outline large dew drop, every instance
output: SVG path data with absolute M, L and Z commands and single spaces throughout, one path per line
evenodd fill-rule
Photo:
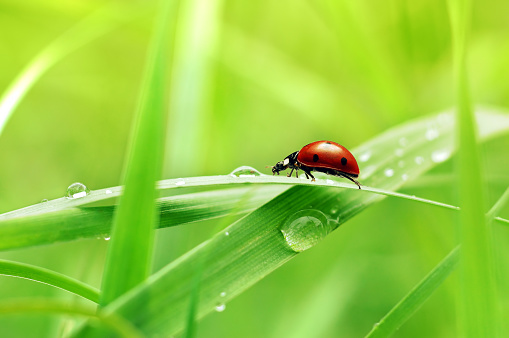
M 281 228 L 281 231 L 287 243 L 293 251 L 298 252 L 304 251 L 314 246 L 328 235 L 333 230 L 327 221 L 327 217 L 320 211 L 313 209 L 302 210 L 290 216 L 285 222 Z
M 252 167 L 248 166 L 242 166 L 237 168 L 230 173 L 231 176 L 238 177 L 251 177 L 260 176 L 262 175 L 259 171 Z
M 81 198 L 87 196 L 90 192 L 90 191 L 84 184 L 77 182 L 72 184 L 67 188 L 66 197 L 66 198 L 70 199 L 74 199 Z

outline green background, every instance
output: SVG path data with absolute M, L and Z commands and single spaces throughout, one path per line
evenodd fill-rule
M 204 24 L 198 31 L 210 48 L 208 58 L 192 48 L 192 29 L 182 24 L 175 53 L 190 50 L 183 58 L 193 65 L 186 77 L 198 79 L 199 84 L 185 88 L 193 99 L 180 116 L 171 109 L 163 178 L 225 174 L 242 165 L 249 165 L 269 174 L 267 167 L 314 140 L 330 139 L 351 149 L 390 127 L 419 116 L 449 109 L 454 103 L 450 26 L 445 1 L 259 1 L 223 0 L 212 21 L 194 22 Z M 326 238 L 323 242 L 287 263 L 227 305 L 224 312 L 209 315 L 198 324 L 198 337 L 262 337 L 307 336 L 307 331 L 321 337 L 361 337 L 451 250 L 455 242 L 453 213 L 432 207 L 389 198 L 365 211 Z M 20 104 L 0 137 L 0 213 L 63 196 L 68 185 L 79 180 L 93 190 L 121 184 L 123 165 L 155 11 L 155 2 L 129 12 L 136 2 L 123 2 L 118 4 L 126 9 L 125 23 L 69 55 L 43 76 Z M 105 5 L 100 1 L 37 1 L 25 2 L 0 0 L 0 91 L 4 90 L 31 59 L 64 32 Z M 509 107 L 509 41 L 507 37 L 509 4 L 500 0 L 474 6 L 469 44 L 468 65 L 472 97 L 475 104 Z M 0 253 L 0 257 L 38 265 L 63 273 L 99 287 L 107 242 L 94 239 Z M 456 334 L 453 284 L 448 281 L 394 336 L 450 337 Z M 154 268 L 158 269 L 210 236 L 216 223 L 211 221 L 158 231 Z M 18 315 L 0 317 L 0 333 L 4 336 L 57 336 L 76 326 L 73 321 L 55 316 Z M 493 204 L 509 182 L 507 174 L 509 137 L 503 137 L 483 145 L 482 156 L 489 206 Z M 403 192 L 457 205 L 453 189 L 453 161 L 447 161 L 419 180 L 407 183 Z M 77 301 L 75 297 L 44 285 L 9 277 L 0 277 L 0 298 L 55 297 Z M 499 230 L 500 238 L 507 239 L 508 229 Z M 207 1 L 196 1 L 196 9 Z M 509 216 L 507 207 L 500 216 Z

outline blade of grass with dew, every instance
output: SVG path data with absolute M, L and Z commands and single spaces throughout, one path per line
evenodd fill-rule
M 154 274 L 145 282 L 104 309 L 105 311 L 118 314 L 129 320 L 147 335 L 164 334 L 174 334 L 183 330 L 186 320 L 185 316 L 191 290 L 191 279 L 198 263 L 207 252 L 206 263 L 202 276 L 197 315 L 198 319 L 213 310 L 219 302 L 226 303 L 296 255 L 281 232 L 281 226 L 291 226 L 292 217 L 308 212 L 320 218 L 316 218 L 328 232 L 334 229 L 375 202 L 381 200 L 384 196 L 371 194 L 367 188 L 360 190 L 349 184 L 350 189 L 336 189 L 342 186 L 329 176 L 319 176 L 316 184 L 323 183 L 331 187 L 308 186 L 312 183 L 303 183 L 288 190 L 230 226 L 199 246 Z M 383 189 L 393 190 L 449 158 L 455 150 L 451 133 L 454 128 L 454 114 L 441 114 L 404 124 L 389 131 L 353 150 L 361 165 L 361 183 L 366 186 L 375 185 Z M 478 121 L 484 139 L 507 130 L 509 117 L 496 114 L 484 113 Z M 95 329 L 87 325 L 76 335 L 90 337 L 102 335 Z M 214 248 L 211 254 L 208 247 Z M 316 234 L 318 240 L 322 235 Z
M 140 94 L 139 105 L 135 119 L 131 148 L 126 162 L 125 187 L 114 216 L 111 234 L 111 241 L 108 249 L 101 291 L 100 305 L 104 306 L 146 279 L 150 272 L 154 232 L 156 221 L 156 183 L 161 174 L 166 119 L 165 115 L 166 85 L 165 76 L 172 59 L 169 52 L 172 47 L 178 0 L 165 0 L 161 2 L 160 11 L 155 23 L 154 33 L 148 54 L 148 59 Z
M 59 37 L 51 43 L 31 60 L 28 64 L 13 81 L 8 87 L 0 98 L 0 135 L 14 111 L 28 91 L 30 90 L 40 77 L 46 73 L 49 69 L 72 52 L 80 48 L 94 40 L 106 34 L 122 24 L 129 18 L 132 19 L 133 14 L 140 13 L 140 5 L 136 6 L 128 7 L 109 4 L 80 22 Z
M 75 294 L 96 303 L 99 301 L 99 291 L 95 288 L 80 281 L 50 270 L 32 265 L 0 259 L 0 275 L 22 278 L 49 285 Z
M 457 106 L 457 130 L 459 146 L 456 170 L 458 177 L 458 193 L 461 210 L 459 217 L 458 231 L 462 248 L 459 269 L 459 307 L 458 311 L 460 335 L 467 337 L 498 337 L 500 328 L 497 298 L 494 280 L 494 271 L 490 231 L 485 222 L 483 185 L 480 164 L 479 148 L 477 144 L 477 134 L 472 106 L 470 100 L 466 58 L 468 33 L 472 8 L 472 2 L 468 0 L 449 0 L 449 12 L 452 30 L 454 75 Z
M 86 207 L 77 205 L 69 208 L 64 208 L 68 200 L 64 199 L 45 202 L 34 206 L 35 210 L 21 209 L 17 211 L 8 213 L 9 217 L 0 217 L 0 251 L 61 242 L 85 238 L 102 238 L 109 237 L 111 232 L 111 223 L 115 207 L 111 206 Z M 231 213 L 240 197 L 244 195 L 247 190 L 253 188 L 240 187 L 172 196 L 158 199 L 159 219 L 159 228 L 168 227 L 224 217 Z M 266 186 L 258 185 L 243 210 L 238 210 L 239 215 L 252 211 L 288 188 L 284 186 Z M 104 195 L 104 191 L 95 191 L 97 197 Z M 102 190 L 112 191 L 121 189 L 109 188 Z
M 14 315 L 31 313 L 50 314 L 56 314 L 72 316 L 78 316 L 92 319 L 100 323 L 110 329 L 111 334 L 116 334 L 120 337 L 133 338 L 139 338 L 144 337 L 133 325 L 121 317 L 113 315 L 104 316 L 101 312 L 96 312 L 94 308 L 85 307 L 78 304 L 70 304 L 50 299 L 33 299 L 29 300 L 12 300 L 0 302 L 0 315 Z

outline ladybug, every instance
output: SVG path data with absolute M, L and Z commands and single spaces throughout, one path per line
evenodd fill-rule
M 346 178 L 355 183 L 361 189 L 359 182 L 355 179 L 359 174 L 359 168 L 356 160 L 352 154 L 344 147 L 337 143 L 330 141 L 316 141 L 305 146 L 300 150 L 288 155 L 284 160 L 277 163 L 272 168 L 273 175 L 290 168 L 291 172 L 286 176 L 290 177 L 295 169 L 298 178 L 298 169 L 303 170 L 308 180 L 310 176 L 314 182 L 315 178 L 310 171 L 315 171 L 322 172 L 327 174 Z

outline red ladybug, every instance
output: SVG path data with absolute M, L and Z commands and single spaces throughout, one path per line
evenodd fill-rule
M 361 189 L 359 182 L 355 179 L 359 174 L 359 168 L 356 160 L 352 154 L 344 147 L 337 143 L 330 141 L 316 141 L 305 146 L 299 151 L 292 153 L 283 160 L 277 163 L 272 168 L 273 175 L 290 168 L 291 172 L 286 176 L 290 177 L 295 169 L 298 178 L 298 169 L 303 170 L 307 178 L 311 177 L 313 182 L 316 180 L 310 171 L 318 171 L 335 176 L 344 177 L 355 183 Z

